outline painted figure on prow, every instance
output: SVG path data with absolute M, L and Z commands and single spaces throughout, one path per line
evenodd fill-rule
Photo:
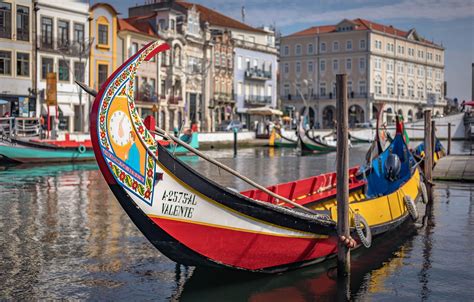
M 130 141 L 131 145 L 126 156 L 126 164 L 136 171 L 140 172 L 140 153 L 138 148 L 135 142 L 136 134 L 132 131 L 130 131 Z

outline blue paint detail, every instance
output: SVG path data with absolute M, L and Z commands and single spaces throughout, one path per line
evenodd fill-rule
M 125 162 L 126 164 L 134 170 L 136 171 L 140 171 L 140 154 L 138 149 L 135 143 L 133 143 L 129 150 L 127 159 Z
M 416 156 L 421 156 L 421 153 L 424 152 L 424 142 L 421 142 L 416 148 L 414 152 Z M 443 146 L 438 138 L 436 138 L 435 147 L 435 152 L 445 151 Z
M 372 198 L 383 195 L 387 195 L 394 192 L 412 177 L 411 167 L 416 163 L 411 153 L 405 143 L 401 134 L 397 134 L 389 147 L 370 163 L 372 169 L 367 178 L 368 185 L 366 194 L 367 198 Z M 386 178 L 386 174 L 385 163 L 388 157 L 391 153 L 396 155 L 400 158 L 401 168 L 399 178 L 393 181 Z

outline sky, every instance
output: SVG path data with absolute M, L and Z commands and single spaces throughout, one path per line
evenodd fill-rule
M 416 28 L 418 34 L 445 47 L 445 78 L 447 82 L 447 95 L 452 98 L 456 97 L 460 100 L 471 100 L 472 68 L 474 61 L 474 0 L 349 0 L 296 0 L 292 1 L 274 0 L 195 0 L 190 2 L 199 3 L 241 21 L 241 7 L 245 7 L 245 22 L 252 26 L 273 25 L 285 35 L 313 26 L 327 24 L 334 24 L 345 18 L 349 19 L 362 18 L 396 27 L 405 30 Z M 128 7 L 138 4 L 143 4 L 145 0 L 124 1 L 126 0 L 107 1 L 101 0 L 113 5 L 124 17 L 128 17 Z

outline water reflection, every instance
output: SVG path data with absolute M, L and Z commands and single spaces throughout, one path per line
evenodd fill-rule
M 0 173 L 0 299 L 25 299 L 162 300 L 205 301 L 209 300 L 292 301 L 334 300 L 337 296 L 337 284 L 330 269 L 335 262 L 283 274 L 268 276 L 196 269 L 176 264 L 160 254 L 135 227 L 120 207 L 105 183 L 95 164 L 65 165 L 1 167 Z M 439 183 L 436 187 L 434 206 L 426 212 L 430 219 L 416 234 L 405 228 L 389 235 L 388 240 L 377 240 L 370 251 L 361 249 L 353 254 L 351 284 L 352 299 L 370 300 L 431 299 L 473 300 L 469 282 L 474 279 L 472 244 L 474 237 L 474 190 L 471 186 Z M 269 151 L 265 148 L 239 150 L 237 158 L 233 158 L 233 150 L 209 150 L 209 154 L 248 176 L 267 185 L 330 171 L 335 169 L 335 154 L 300 157 L 291 149 Z M 202 173 L 227 186 L 243 189 L 248 186 L 196 157 L 185 157 L 185 161 Z M 364 156 L 366 146 L 357 146 L 351 150 L 351 164 L 356 164 Z

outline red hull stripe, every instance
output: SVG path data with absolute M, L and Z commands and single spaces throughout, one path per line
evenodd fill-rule
M 157 225 L 178 241 L 185 245 L 196 252 L 214 261 L 227 265 L 252 270 L 256 270 L 316 259 L 328 256 L 336 252 L 337 240 L 331 237 L 326 239 L 315 238 L 311 239 L 303 238 L 286 237 L 247 232 L 179 221 L 154 217 L 150 217 Z

